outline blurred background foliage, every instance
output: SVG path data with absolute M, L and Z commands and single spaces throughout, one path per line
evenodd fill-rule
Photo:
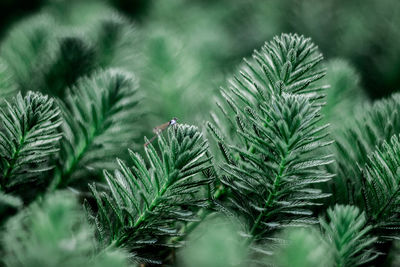
M 8 34 L 10 28 L 21 27 L 20 21 L 24 21 L 27 16 L 42 14 L 42 22 L 49 26 L 41 33 L 64 38 L 61 42 L 71 42 L 82 51 L 77 57 L 87 57 L 86 64 L 74 67 L 73 71 L 90 73 L 96 66 L 123 66 L 135 71 L 141 80 L 141 86 L 147 95 L 148 106 L 153 116 L 151 126 L 163 122 L 174 116 L 185 122 L 192 123 L 207 118 L 209 109 L 213 104 L 212 98 L 227 73 L 233 71 L 242 57 L 249 56 L 254 48 L 262 45 L 264 41 L 281 32 L 295 32 L 312 38 L 326 58 L 345 58 L 348 62 L 335 62 L 331 67 L 346 74 L 341 68 L 355 68 L 356 81 L 351 74 L 346 86 L 352 86 L 357 99 L 380 98 L 398 89 L 400 84 L 400 49 L 397 44 L 400 38 L 400 2 L 396 0 L 324 0 L 298 0 L 240 1 L 222 0 L 216 1 L 198 0 L 194 1 L 182 0 L 155 1 L 141 0 L 67 1 L 63 0 L 6 0 L 0 2 L 1 20 L 2 54 L 6 53 L 7 45 L 15 46 Z M 95 60 L 96 55 L 108 54 L 97 51 L 111 33 L 116 34 L 112 29 L 117 23 L 124 25 L 118 32 L 122 36 L 124 51 L 121 55 L 127 55 L 126 51 L 131 51 L 132 58 L 103 59 Z M 47 73 L 45 78 L 37 86 L 57 88 L 64 88 L 65 84 L 55 84 L 54 73 Z M 49 63 L 49 71 L 65 70 L 65 66 L 58 66 L 56 60 Z M 55 47 L 46 54 L 54 58 L 57 51 Z M 75 79 L 74 74 L 70 72 L 68 81 L 72 84 Z M 41 24 L 36 18 L 33 22 Z M 30 79 L 27 84 L 32 86 Z M 39 57 L 38 62 L 44 61 Z
M 98 250 L 99 245 L 94 235 L 94 229 L 89 225 L 85 219 L 85 214 L 74 195 L 70 193 L 60 191 L 36 202 L 7 222 L 5 232 L 1 240 L 1 244 L 3 249 L 2 258 L 4 266 L 36 267 L 45 266 L 74 266 L 78 267 L 89 266 L 103 267 L 110 266 L 127 266 L 127 253 L 122 250 L 118 250 L 112 247 L 98 254 Z

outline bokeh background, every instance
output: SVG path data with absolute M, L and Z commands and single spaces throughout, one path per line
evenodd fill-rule
M 265 41 L 282 32 L 295 32 L 312 38 L 327 59 L 341 58 L 351 71 L 358 73 L 360 78 L 356 83 L 358 88 L 367 99 L 379 99 L 400 88 L 400 0 L 247 0 L 110 0 L 106 1 L 50 0 L 0 0 L 0 22 L 1 54 L 6 54 L 7 46 L 14 46 L 9 33 L 14 29 L 29 23 L 29 19 L 36 16 L 51 17 L 54 23 L 44 22 L 49 32 L 62 31 L 71 37 L 78 34 L 89 35 L 98 22 L 117 17 L 121 22 L 133 25 L 128 31 L 119 34 L 125 34 L 124 58 L 119 59 L 128 70 L 134 71 L 141 81 L 141 90 L 145 93 L 149 110 L 152 115 L 151 125 L 164 122 L 175 116 L 182 121 L 199 124 L 203 120 L 207 118 L 210 108 L 214 104 L 213 97 L 218 91 L 226 76 L 236 69 L 242 58 L 250 56 L 253 50 L 259 48 Z M 52 83 L 52 91 L 65 85 Z M 80 67 L 81 74 L 91 68 Z M 56 30 L 53 23 L 60 25 Z

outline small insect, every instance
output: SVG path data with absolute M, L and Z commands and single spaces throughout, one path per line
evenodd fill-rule
M 157 136 L 166 129 L 170 126 L 173 125 L 177 124 L 177 118 L 175 117 L 170 120 L 170 121 L 160 125 L 154 128 L 153 129 L 153 133 L 155 133 L 155 135 L 149 140 L 144 144 L 145 147 L 151 143 L 153 141 L 154 141 Z

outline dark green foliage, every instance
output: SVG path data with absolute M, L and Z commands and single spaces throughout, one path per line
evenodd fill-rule
M 316 81 L 324 76 L 324 71 L 318 68 L 318 63 L 322 60 L 322 56 L 318 51 L 316 46 L 307 39 L 301 36 L 284 34 L 280 37 L 276 37 L 272 42 L 266 43 L 260 51 L 255 51 L 252 58 L 248 60 L 245 59 L 242 67 L 239 71 L 239 74 L 230 79 L 228 86 L 228 90 L 224 89 L 221 92 L 228 108 L 221 104 L 217 104 L 224 116 L 220 116 L 219 120 L 222 128 L 224 117 L 228 117 L 227 123 L 232 129 L 239 128 L 236 122 L 235 116 L 240 113 L 245 116 L 244 108 L 247 106 L 257 111 L 262 103 L 268 103 L 274 95 L 290 94 L 303 95 L 313 101 L 313 105 L 317 105 L 317 100 L 323 96 L 319 92 L 327 86 L 319 85 L 310 86 L 310 84 Z M 236 130 L 230 133 L 229 129 L 221 129 L 226 131 L 226 135 L 236 135 Z M 216 118 L 215 114 L 212 118 Z
M 364 212 L 360 212 L 358 208 L 354 206 L 335 205 L 335 207 L 327 210 L 328 221 L 320 217 L 320 222 L 323 234 L 326 241 L 333 253 L 334 261 L 336 266 L 358 266 L 369 262 L 379 255 L 373 250 L 372 246 L 378 238 L 368 235 L 372 228 L 370 225 L 367 225 L 367 219 Z
M 239 74 L 232 79 L 227 90 L 222 91 L 223 97 L 231 109 L 230 113 L 224 112 L 237 133 L 231 131 L 232 139 L 237 141 L 229 143 L 211 123 L 209 127 L 214 134 L 226 161 L 222 166 L 221 183 L 228 188 L 229 207 L 246 221 L 246 232 L 250 235 L 249 244 L 253 240 L 262 240 L 278 229 L 292 225 L 302 225 L 316 222 L 309 207 L 318 203 L 313 201 L 329 196 L 314 188 L 312 184 L 324 182 L 332 177 L 321 168 L 332 161 L 330 156 L 322 152 L 323 148 L 331 143 L 326 137 L 325 126 L 317 125 L 320 120 L 321 90 L 325 87 L 311 84 L 322 77 L 325 72 L 317 67 L 322 58 L 315 45 L 302 36 L 284 34 L 265 44 L 261 51 L 254 52 L 252 61 L 246 61 Z M 223 127 L 222 122 L 217 122 L 219 128 Z
M 102 169 L 111 169 L 116 156 L 124 156 L 123 148 L 132 147 L 141 131 L 140 120 L 143 115 L 140 108 L 141 97 L 138 91 L 138 85 L 136 79 L 128 73 L 118 70 L 99 71 L 90 77 L 79 80 L 76 85 L 69 90 L 62 106 L 64 122 L 62 126 L 64 137 L 61 142 L 60 160 L 55 175 L 55 179 L 52 188 L 61 188 L 74 183 L 81 186 L 100 175 Z
M 308 228 L 287 230 L 277 237 L 288 241 L 281 244 L 274 250 L 274 255 L 271 261 L 278 266 L 356 266 L 368 264 L 379 255 L 372 247 L 378 239 L 370 235 L 372 228 L 367 222 L 367 218 L 365 212 L 361 212 L 357 207 L 353 206 L 335 205 L 335 207 L 328 209 L 326 219 L 322 217 L 319 218 L 321 232 L 317 232 L 316 229 Z M 265 261 L 270 262 L 269 257 Z
M 7 223 L 6 230 L 1 239 L 1 243 L 4 250 L 2 254 L 2 262 L 4 266 L 15 267 L 40 267 L 45 266 L 49 267 L 70 266 L 84 267 L 85 266 L 94 266 L 98 267 L 105 266 L 127 266 L 125 253 L 112 248 L 97 254 L 97 248 L 93 230 L 84 219 L 84 214 L 73 195 L 64 192 L 49 196 L 44 200 L 34 204 L 14 217 Z
M 99 237 L 103 242 L 125 247 L 133 252 L 137 261 L 153 261 L 162 251 L 160 247 L 165 246 L 176 246 L 180 244 L 171 242 L 171 237 L 181 236 L 185 231 L 181 229 L 186 223 L 197 219 L 196 213 L 199 207 L 207 205 L 206 185 L 213 181 L 201 176 L 201 172 L 210 167 L 209 158 L 205 156 L 208 146 L 202 135 L 196 127 L 184 125 L 179 125 L 170 127 L 167 140 L 162 135 L 158 140 L 160 157 L 152 145 L 146 146 L 146 154 L 150 165 L 149 169 L 139 154 L 130 152 L 133 166 L 129 167 L 122 160 L 117 160 L 118 168 L 113 175 L 106 171 L 105 175 L 108 186 L 107 192 L 99 192 L 95 186 L 90 186 L 97 203 L 97 216 L 93 217 L 98 230 Z M 154 247 L 149 251 L 144 250 Z
M 398 4 L 391 0 L 381 0 L 388 5 L 375 4 L 373 0 L 358 1 L 249 1 L 245 2 L 172 0 L 149 5 L 147 16 L 125 18 L 107 5 L 107 1 L 50 0 L 38 14 L 15 24 L 0 43 L 0 152 L 0 229 L 2 266 L 122 266 L 129 257 L 132 265 L 206 266 L 376 266 L 396 264 L 396 256 L 387 256 L 399 234 L 398 170 L 400 154 L 399 94 L 370 105 L 359 85 L 375 90 L 375 83 L 397 85 L 399 69 L 397 41 L 400 31 L 396 27 Z M 150 145 L 143 148 L 143 131 L 177 116 L 181 122 L 198 124 L 208 114 L 214 102 L 212 98 L 224 74 L 232 70 L 241 56 L 245 56 L 278 29 L 309 33 L 327 56 L 345 53 L 351 61 L 333 60 L 324 65 L 318 48 L 307 38 L 294 34 L 284 34 L 274 38 L 242 63 L 222 90 L 210 122 L 206 124 L 215 141 L 208 152 L 208 143 L 196 127 L 178 124 L 172 126 Z M 87 215 L 95 230 L 91 230 L 77 203 L 86 203 Z M 229 216 L 223 222 L 207 219 L 219 213 Z M 51 194 L 64 187 L 75 194 Z M 114 250 L 116 246 L 124 248 L 130 255 Z M 379 95 L 393 89 L 380 87 Z M 359 75 L 352 65 L 363 66 Z M 377 15 L 366 20 L 367 15 L 372 11 Z M 34 199 L 38 201 L 32 206 L 26 207 Z
M 56 23 L 49 15 L 38 15 L 25 20 L 15 26 L 10 31 L 6 38 L 1 44 L 1 56 L 8 65 L 13 74 L 13 78 L 19 89 L 25 91 L 32 90 L 35 88 L 31 88 L 32 78 L 36 77 L 35 69 L 42 64 L 43 64 L 42 59 L 52 37 L 50 27 Z
M 338 131 L 335 137 L 336 140 L 334 148 L 336 163 L 332 165 L 330 171 L 338 174 L 334 181 L 333 189 L 334 197 L 333 201 L 341 203 L 358 203 L 362 202 L 361 189 L 362 181 L 362 175 L 360 168 L 366 163 L 369 154 L 375 150 L 376 146 L 381 146 L 384 141 L 388 141 L 394 134 L 400 134 L 400 94 L 395 94 L 390 97 L 376 102 L 372 105 L 367 106 L 360 110 L 356 115 L 356 120 L 350 122 L 340 131 Z
M 314 109 L 305 96 L 284 95 L 279 98 L 273 99 L 270 103 L 270 109 L 263 105 L 259 107 L 265 111 L 252 118 L 252 127 L 246 127 L 239 134 L 250 144 L 248 148 L 230 147 L 233 151 L 238 153 L 240 160 L 221 166 L 225 174 L 221 177 L 222 183 L 231 189 L 234 208 L 245 215 L 251 228 L 250 235 L 263 235 L 269 231 L 281 228 L 291 224 L 300 224 L 313 222 L 311 218 L 306 218 L 313 213 L 306 206 L 313 205 L 311 201 L 328 196 L 310 187 L 311 184 L 325 182 L 332 176 L 316 168 L 332 162 L 329 156 L 322 156 L 315 153 L 320 148 L 331 143 L 323 141 L 325 136 L 323 132 L 324 127 L 317 127 L 319 109 Z
M 131 22 L 119 16 L 115 12 L 105 5 L 94 1 L 79 1 L 65 2 L 61 1 L 51 5 L 39 15 L 35 16 L 16 25 L 10 32 L 2 43 L 0 55 L 8 65 L 14 82 L 21 91 L 25 92 L 32 89 L 39 90 L 47 94 L 64 98 L 67 87 L 73 86 L 79 78 L 89 75 L 97 69 L 101 68 L 116 67 L 131 71 L 139 69 L 139 60 L 136 41 L 137 35 L 133 32 Z M 78 13 L 87 10 L 96 10 L 100 13 L 90 16 Z M 72 21 L 81 19 L 87 24 L 76 26 Z
M 57 45 L 52 47 L 52 50 L 47 52 L 50 53 L 43 59 L 44 61 L 37 71 L 37 74 L 35 88 L 39 88 L 48 94 L 60 97 L 64 96 L 67 87 L 71 86 L 76 82 L 79 77 L 83 77 L 89 74 L 94 69 L 95 59 L 95 49 L 90 43 L 81 36 L 66 36 L 62 37 L 58 37 L 56 41 Z
M 398 239 L 398 235 L 397 230 L 400 225 L 399 215 L 400 195 L 400 175 L 399 171 L 400 161 L 400 144 L 398 135 L 394 135 L 388 142 L 385 141 L 381 147 L 369 155 L 367 162 L 363 170 L 362 191 L 365 203 L 364 203 L 367 216 L 369 223 L 374 226 L 374 231 L 383 239 Z
M 399 80 L 394 73 L 399 73 L 398 62 L 399 49 L 393 47 L 393 43 L 396 43 L 400 36 L 400 31 L 393 25 L 398 25 L 399 21 L 398 13 L 400 9 L 399 1 L 385 0 L 379 2 L 372 0 L 354 0 L 350 1 L 334 0 L 322 1 L 311 0 L 307 1 L 284 1 L 282 13 L 289 12 L 291 19 L 284 22 L 291 31 L 300 31 L 314 39 L 320 46 L 325 55 L 329 56 L 344 57 L 356 65 L 363 75 L 363 84 L 373 97 L 385 96 L 399 86 Z
M 58 151 L 58 141 L 62 136 L 57 132 L 57 128 L 61 123 L 60 112 L 53 99 L 42 95 L 40 93 L 28 92 L 24 98 L 21 94 L 18 94 L 12 103 L 7 103 L 7 106 L 0 110 L 0 117 L 1 121 L 0 132 L 0 182 L 2 191 L 8 193 L 18 193 L 28 197 L 27 192 L 23 192 L 24 184 L 33 183 L 40 185 L 45 179 L 49 172 L 54 166 L 52 158 Z
M 31 89 L 41 91 L 46 94 L 60 98 L 59 104 L 64 108 L 64 123 L 61 130 L 65 137 L 62 143 L 62 151 L 56 160 L 60 164 L 55 172 L 48 175 L 47 181 L 52 182 L 52 189 L 69 185 L 85 175 L 90 175 L 74 185 L 80 188 L 87 188 L 87 182 L 99 178 L 103 168 L 109 168 L 107 162 L 102 162 L 103 158 L 112 163 L 116 156 L 125 157 L 119 145 L 132 148 L 141 134 L 144 117 L 143 110 L 135 108 L 142 97 L 137 94 L 137 78 L 131 78 L 132 74 L 123 72 L 136 70 L 137 51 L 135 46 L 136 36 L 129 21 L 121 17 L 103 3 L 74 1 L 70 2 L 59 1 L 51 4 L 39 14 L 16 24 L 1 43 L 0 56 L 0 97 L 9 97 L 19 90 L 24 94 Z M 84 82 L 77 82 L 88 76 L 98 80 L 86 84 L 92 92 L 83 92 L 79 96 L 74 92 L 70 93 L 67 88 L 81 87 Z M 97 94 L 97 86 L 104 87 L 99 95 L 93 99 L 91 94 Z M 123 71 L 106 70 L 111 67 L 122 67 Z M 88 15 L 84 13 L 90 10 L 99 12 L 97 14 Z M 81 102 L 78 98 L 86 94 L 87 101 Z M 121 135 L 116 139 L 117 130 L 121 129 Z M 106 77 L 101 78 L 103 72 L 107 72 Z M 79 21 L 87 23 L 79 26 Z M 76 122 L 74 116 L 80 116 Z M 80 170 L 79 175 L 73 172 Z M 81 88 L 81 92 L 88 89 Z M 88 114 L 77 114 L 88 112 Z M 95 133 L 91 132 L 95 128 Z
M 138 50 L 140 43 L 137 37 L 138 34 L 134 26 L 125 18 L 114 14 L 113 16 L 102 19 L 96 26 L 95 36 L 91 38 L 95 40 L 96 46 L 96 58 L 97 64 L 101 67 L 114 67 L 123 68 L 130 71 L 140 72 L 143 59 Z

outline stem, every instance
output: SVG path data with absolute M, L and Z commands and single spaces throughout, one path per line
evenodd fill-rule
M 200 219 L 200 220 L 188 223 L 185 227 L 180 230 L 180 234 L 186 233 L 186 235 L 191 233 L 199 224 L 203 222 L 206 217 L 211 213 L 214 212 L 207 208 L 201 208 L 197 214 Z M 213 198 L 218 200 L 222 195 L 223 197 L 224 188 L 225 187 L 221 186 L 215 191 Z M 171 238 L 170 242 L 173 243 L 181 241 L 184 237 L 183 235 L 180 235 L 173 238 Z
M 280 185 L 280 181 L 282 177 L 283 173 L 285 169 L 286 159 L 287 155 L 287 151 L 286 151 L 281 160 L 280 164 L 279 171 L 274 180 L 272 191 L 269 195 L 267 200 L 264 205 L 263 210 L 258 216 L 251 229 L 250 232 L 251 237 L 245 241 L 246 245 L 250 245 L 254 240 L 255 239 L 255 235 L 254 234 L 257 229 L 262 218 L 265 216 L 267 208 L 269 208 L 274 201 L 275 199 L 276 193 L 279 189 Z
M 113 105 L 109 109 L 102 113 L 100 117 L 97 122 L 92 121 L 93 124 L 95 124 L 95 127 L 91 129 L 90 133 L 87 139 L 86 138 L 87 142 L 85 142 L 84 146 L 77 154 L 73 155 L 73 159 L 71 164 L 66 168 L 68 169 L 63 169 L 64 166 L 58 166 L 55 171 L 54 175 L 53 182 L 50 186 L 50 192 L 55 190 L 64 188 L 69 185 L 69 179 L 71 175 L 75 170 L 77 168 L 80 161 L 84 156 L 89 149 L 95 138 L 103 133 L 103 132 L 108 129 L 104 129 L 103 125 L 107 117 L 112 116 L 112 112 Z M 113 98 L 112 105 L 118 100 L 114 99 Z
M 400 192 L 400 185 L 396 190 L 391 196 L 387 203 L 382 207 L 381 208 L 377 214 L 373 216 L 373 218 L 370 217 L 367 221 L 367 225 L 368 224 L 372 221 L 376 222 L 380 216 L 392 202 L 397 194 Z
M 136 221 L 133 226 L 133 228 L 138 228 L 142 222 L 146 221 L 148 217 L 149 212 L 150 212 L 157 206 L 159 202 L 159 198 L 162 197 L 167 190 L 170 184 L 169 181 L 174 180 L 172 179 L 168 179 L 156 196 L 152 201 L 150 205 L 146 211 L 142 213 Z M 119 248 L 124 241 L 124 238 L 116 241 L 116 246 Z
M 159 198 L 162 197 L 167 190 L 170 184 L 168 181 L 167 181 L 158 193 L 157 195 L 152 201 L 148 209 L 143 213 L 142 213 L 133 226 L 134 228 L 138 227 L 141 223 L 147 219 L 147 215 L 149 211 L 151 211 L 157 206 L 159 202 Z
M 62 167 L 58 167 L 55 172 L 54 177 L 54 181 L 55 181 L 51 187 L 51 191 L 52 191 L 66 187 L 69 183 L 69 179 L 68 179 L 77 167 L 79 162 L 83 157 L 88 150 L 94 139 L 99 133 L 99 131 L 97 127 L 90 136 L 84 147 L 75 155 L 73 160 L 70 166 L 65 170 L 61 170 Z

